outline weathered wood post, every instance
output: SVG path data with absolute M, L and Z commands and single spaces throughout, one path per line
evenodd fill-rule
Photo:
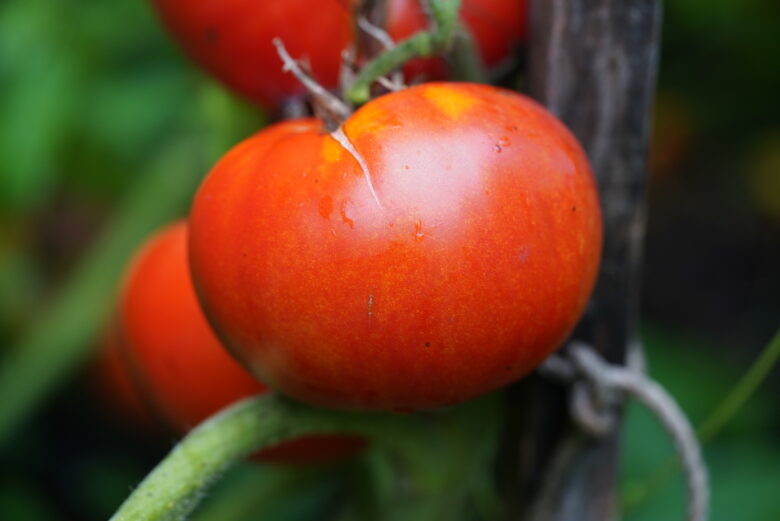
M 605 230 L 603 259 L 598 283 L 587 315 L 574 337 L 590 342 L 610 363 L 624 363 L 627 346 L 637 340 L 639 287 L 645 219 L 645 186 L 651 103 L 654 93 L 659 50 L 660 0 L 531 0 L 531 34 L 529 68 L 530 94 L 563 120 L 584 145 L 597 178 L 602 201 Z M 513 389 L 515 417 L 507 437 L 505 492 L 509 502 L 507 519 L 529 521 L 604 521 L 617 518 L 616 483 L 619 431 L 601 440 L 588 436 L 570 422 L 565 388 L 534 376 Z

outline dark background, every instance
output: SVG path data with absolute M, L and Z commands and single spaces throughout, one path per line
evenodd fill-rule
M 140 0 L 7 0 L 0 4 L 0 357 L 19 347 L 30 330 L 44 326 L 49 308 L 82 270 L 118 270 L 122 259 L 95 261 L 95 246 L 108 235 L 131 246 L 137 239 L 123 236 L 116 215 L 132 220 L 131 198 L 151 208 L 170 207 L 171 217 L 185 214 L 190 190 L 222 151 L 266 122 L 266 117 L 231 96 L 187 62 L 161 31 L 147 4 Z M 696 425 L 708 417 L 754 360 L 780 324 L 780 3 L 772 0 L 672 0 L 666 3 L 662 55 L 649 183 L 649 215 L 643 295 L 643 332 L 652 374 L 673 392 Z M 94 520 L 107 518 L 134 485 L 170 447 L 175 440 L 145 433 L 108 412 L 88 357 L 74 367 L 27 424 L 0 447 L 0 519 Z M 776 521 L 780 516 L 780 385 L 777 370 L 704 451 L 712 470 L 713 520 Z M 671 444 L 653 418 L 632 406 L 627 417 L 623 486 L 627 521 L 680 519 L 684 496 L 680 476 L 664 481 L 655 494 L 643 495 L 651 473 L 672 454 Z M 277 484 L 286 471 L 249 467 L 234 472 L 212 497 L 213 510 L 204 509 L 199 519 L 228 519 L 225 503 L 240 512 L 242 484 L 267 481 L 270 492 L 252 500 L 255 513 L 265 504 L 272 512 L 262 519 L 317 519 L 317 511 L 334 491 L 318 480 Z M 163 193 L 152 188 L 155 178 L 175 175 L 184 187 Z M 90 309 L 89 291 L 76 294 L 72 306 Z M 284 502 L 294 490 L 297 500 Z M 111 301 L 96 304 L 109 310 Z

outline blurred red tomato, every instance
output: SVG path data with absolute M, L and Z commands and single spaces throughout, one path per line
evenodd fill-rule
M 271 42 L 276 37 L 281 38 L 293 57 L 307 57 L 315 77 L 325 85 L 333 86 L 337 83 L 342 51 L 351 39 L 350 11 L 343 0 L 287 0 L 283 1 L 243 0 L 153 0 L 166 26 L 193 59 L 232 89 L 262 105 L 271 108 L 279 105 L 288 97 L 302 92 L 302 88 L 293 75 L 283 71 L 281 62 Z
M 265 392 L 267 388 L 251 376 L 227 353 L 212 332 L 198 304 L 191 282 L 187 260 L 187 228 L 183 221 L 165 229 L 150 239 L 135 257 L 125 279 L 118 310 L 119 322 L 128 357 L 149 400 L 162 417 L 179 432 L 185 432 L 219 410 L 240 399 Z M 335 458 L 354 452 L 364 441 L 351 437 L 314 437 L 286 442 L 261 452 L 260 459 L 285 462 L 317 461 Z
M 152 0 L 165 25 L 192 58 L 233 90 L 268 108 L 277 108 L 289 97 L 302 93 L 302 87 L 292 75 L 283 71 L 281 62 L 271 42 L 276 37 L 281 39 L 292 56 L 306 58 L 316 79 L 328 88 L 336 87 L 341 60 L 341 53 L 353 39 L 352 12 L 355 0 L 295 0 L 275 1 L 239 0 Z M 491 67 L 506 58 L 514 45 L 525 37 L 525 0 L 464 0 L 461 15 L 474 36 L 485 63 Z M 388 32 L 396 39 L 401 39 L 427 26 L 418 0 L 393 0 L 389 3 Z M 441 61 L 429 60 L 413 66 L 410 72 L 440 77 L 446 72 Z

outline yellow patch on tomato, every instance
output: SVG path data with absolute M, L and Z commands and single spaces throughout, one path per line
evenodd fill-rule
M 323 140 L 322 153 L 322 157 L 325 162 L 330 163 L 336 162 L 340 160 L 344 151 L 343 147 L 336 140 L 329 136 L 328 136 Z
M 452 119 L 457 118 L 476 104 L 477 99 L 467 93 L 454 89 L 450 86 L 436 85 L 429 85 L 423 91 L 423 95 L 438 109 Z
M 379 131 L 392 127 L 400 126 L 398 119 L 394 114 L 386 110 L 382 107 L 382 103 L 376 101 L 383 101 L 381 97 L 379 99 L 365 105 L 349 118 L 345 124 L 345 130 L 347 135 L 352 139 L 356 139 L 360 136 L 368 134 L 373 134 Z

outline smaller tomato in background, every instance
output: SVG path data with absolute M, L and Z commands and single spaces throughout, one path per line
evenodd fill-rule
M 183 434 L 211 415 L 241 399 L 266 392 L 267 388 L 248 373 L 226 352 L 211 330 L 200 308 L 191 282 L 187 260 L 187 225 L 179 221 L 157 233 L 136 254 L 125 276 L 117 312 L 117 337 L 109 334 L 104 354 L 108 388 L 116 392 L 120 402 L 136 414 L 142 399 L 146 399 L 150 408 L 172 429 Z M 260 452 L 257 459 L 268 462 L 300 463 L 328 461 L 352 454 L 364 444 L 364 440 L 353 437 L 315 437 L 297 439 L 274 446 Z M 137 385 L 135 393 L 131 392 L 132 385 Z
M 290 98 L 302 94 L 304 90 L 296 78 L 284 70 L 277 52 L 271 42 L 275 38 L 281 38 L 292 57 L 304 59 L 310 66 L 314 78 L 328 89 L 337 87 L 343 51 L 355 39 L 353 13 L 355 0 L 300 0 L 270 1 L 248 0 L 151 0 L 169 32 L 193 60 L 232 90 L 267 109 L 277 109 Z M 474 38 L 478 52 L 488 69 L 495 67 L 511 57 L 513 49 L 526 38 L 526 0 L 464 0 L 461 9 L 461 17 Z M 422 10 L 420 0 L 389 0 L 387 16 L 387 33 L 398 42 L 427 27 L 428 21 Z M 448 76 L 445 62 L 441 59 L 415 60 L 405 70 L 410 79 L 444 79 Z

